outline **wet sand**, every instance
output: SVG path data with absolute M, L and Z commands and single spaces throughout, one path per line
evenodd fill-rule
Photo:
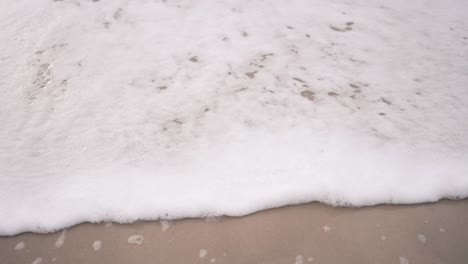
M 429 204 L 394 206 L 385 205 L 361 208 L 336 208 L 317 203 L 286 207 L 259 212 L 248 216 L 235 218 L 227 217 L 216 219 L 188 219 L 164 222 L 153 221 L 130 224 L 83 224 L 52 234 L 42 234 L 26 233 L 11 237 L 0 237 L 0 263 L 10 264 L 23 263 L 162 263 L 408 263 L 468 263 L 468 200 L 454 201 L 443 200 L 437 203 Z

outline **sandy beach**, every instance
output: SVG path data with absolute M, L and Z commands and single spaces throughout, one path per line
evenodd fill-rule
M 129 224 L 83 224 L 51 234 L 26 233 L 11 237 L 0 237 L 0 263 L 14 264 L 19 263 L 212 263 L 424 263 L 466 263 L 468 256 L 468 200 L 454 201 L 445 200 L 431 204 L 409 205 L 383 205 L 360 208 L 337 208 L 317 203 L 285 207 L 263 211 L 243 217 L 225 217 L 217 219 L 188 219 L 172 221 L 152 221 Z

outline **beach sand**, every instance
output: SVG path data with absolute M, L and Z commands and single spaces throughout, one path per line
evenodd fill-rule
M 13 237 L 0 237 L 0 263 L 5 264 L 28 263 L 167 263 L 411 263 L 468 263 L 468 200 L 452 201 L 445 200 L 436 203 L 415 205 L 383 205 L 360 208 L 337 208 L 318 203 L 313 203 L 267 210 L 242 217 L 229 217 L 206 219 L 187 219 L 171 221 L 151 221 L 128 224 L 82 224 L 51 234 L 24 233 Z

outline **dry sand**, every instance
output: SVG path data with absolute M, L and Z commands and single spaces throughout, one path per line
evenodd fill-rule
M 128 224 L 83 224 L 52 234 L 40 234 L 26 233 L 11 237 L 0 237 L 0 264 L 31 263 L 114 263 L 315 263 L 458 263 L 463 264 L 468 263 L 468 199 L 459 201 L 441 201 L 437 203 L 405 206 L 378 206 L 362 208 L 336 208 L 316 203 L 267 210 L 244 217 L 234 218 L 226 217 L 218 219 L 190 219 L 162 222 L 157 221 Z

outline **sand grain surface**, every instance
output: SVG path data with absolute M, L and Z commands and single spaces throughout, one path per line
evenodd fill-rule
M 468 238 L 468 199 L 459 201 L 442 201 L 437 203 L 405 206 L 379 206 L 360 208 L 336 208 L 317 203 L 286 207 L 264 211 L 240 218 L 202 219 L 191 219 L 172 221 L 168 228 L 161 228 L 161 223 L 154 221 L 129 224 L 82 224 L 68 229 L 65 243 L 58 249 L 55 244 L 62 231 L 51 234 L 26 233 L 11 237 L 0 237 L 0 263 L 32 263 L 40 258 L 43 263 L 182 263 L 411 263 L 465 263 L 468 258 L 467 244 Z M 144 243 L 140 245 L 128 244 L 128 238 L 136 235 L 144 236 Z M 100 250 L 94 250 L 93 241 L 100 241 Z M 20 250 L 15 249 L 21 241 L 25 246 Z

